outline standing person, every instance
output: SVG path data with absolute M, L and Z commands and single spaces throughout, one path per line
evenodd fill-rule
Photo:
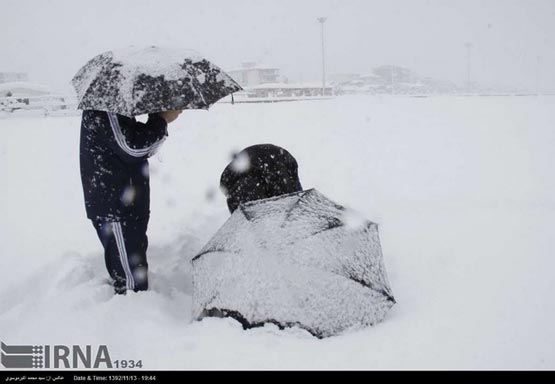
M 92 221 L 104 249 L 105 263 L 116 294 L 124 294 L 127 290 L 138 291 L 148 290 L 148 267 L 146 251 L 148 246 L 147 229 L 150 212 L 150 196 L 148 158 L 156 152 L 168 135 L 167 125 L 176 119 L 182 111 L 172 111 L 150 114 L 146 123 L 114 113 L 92 110 L 84 110 L 82 117 L 80 147 L 80 167 L 87 217 Z

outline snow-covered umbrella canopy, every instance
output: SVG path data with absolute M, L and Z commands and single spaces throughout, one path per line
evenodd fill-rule
M 85 110 L 89 109 L 113 112 L 131 117 L 143 114 L 172 110 L 191 109 L 207 109 L 221 98 L 243 89 L 229 75 L 194 51 L 151 46 L 146 48 L 129 47 L 125 49 L 105 52 L 95 57 L 82 67 L 74 77 L 72 83 L 77 93 L 79 109 Z
M 361 218 L 355 213 L 333 202 L 317 191 L 313 189 L 292 194 L 242 204 L 193 260 L 193 316 L 198 319 L 208 316 L 230 316 L 240 321 L 245 328 L 271 323 L 282 327 L 298 325 L 318 337 L 332 336 L 354 328 L 359 328 L 380 322 L 395 302 L 387 277 L 376 224 Z

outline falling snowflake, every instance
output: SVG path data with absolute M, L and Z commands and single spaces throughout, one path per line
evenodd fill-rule
M 232 170 L 236 172 L 241 173 L 248 171 L 250 167 L 250 159 L 247 153 L 239 153 L 232 163 L 231 166 Z
M 149 178 L 149 164 L 147 163 L 146 162 L 142 168 L 142 174 L 145 178 Z
M 347 229 L 355 231 L 365 226 L 367 221 L 361 214 L 354 210 L 350 209 L 345 209 L 342 216 L 341 215 L 341 220 L 344 224 Z
M 121 196 L 121 200 L 124 205 L 127 206 L 131 205 L 134 201 L 136 196 L 136 191 L 134 187 L 132 186 L 127 186 L 124 190 Z
M 142 266 L 140 267 L 139 267 L 133 272 L 133 276 L 135 280 L 136 283 L 144 283 L 147 279 L 148 275 L 148 271 L 146 267 Z

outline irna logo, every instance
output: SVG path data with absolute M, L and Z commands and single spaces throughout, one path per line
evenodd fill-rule
M 106 369 L 113 368 L 112 362 L 106 345 L 100 345 L 94 350 L 90 344 L 83 348 L 77 345 L 70 346 L 60 345 L 7 345 L 1 342 L 1 363 L 6 368 L 102 368 Z

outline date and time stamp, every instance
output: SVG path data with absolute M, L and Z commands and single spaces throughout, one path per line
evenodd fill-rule
M 109 374 L 97 375 L 93 374 L 87 375 L 73 375 L 73 382 L 148 382 L 152 383 L 158 381 L 157 375 L 153 374 L 137 374 L 132 373 L 128 374 Z

